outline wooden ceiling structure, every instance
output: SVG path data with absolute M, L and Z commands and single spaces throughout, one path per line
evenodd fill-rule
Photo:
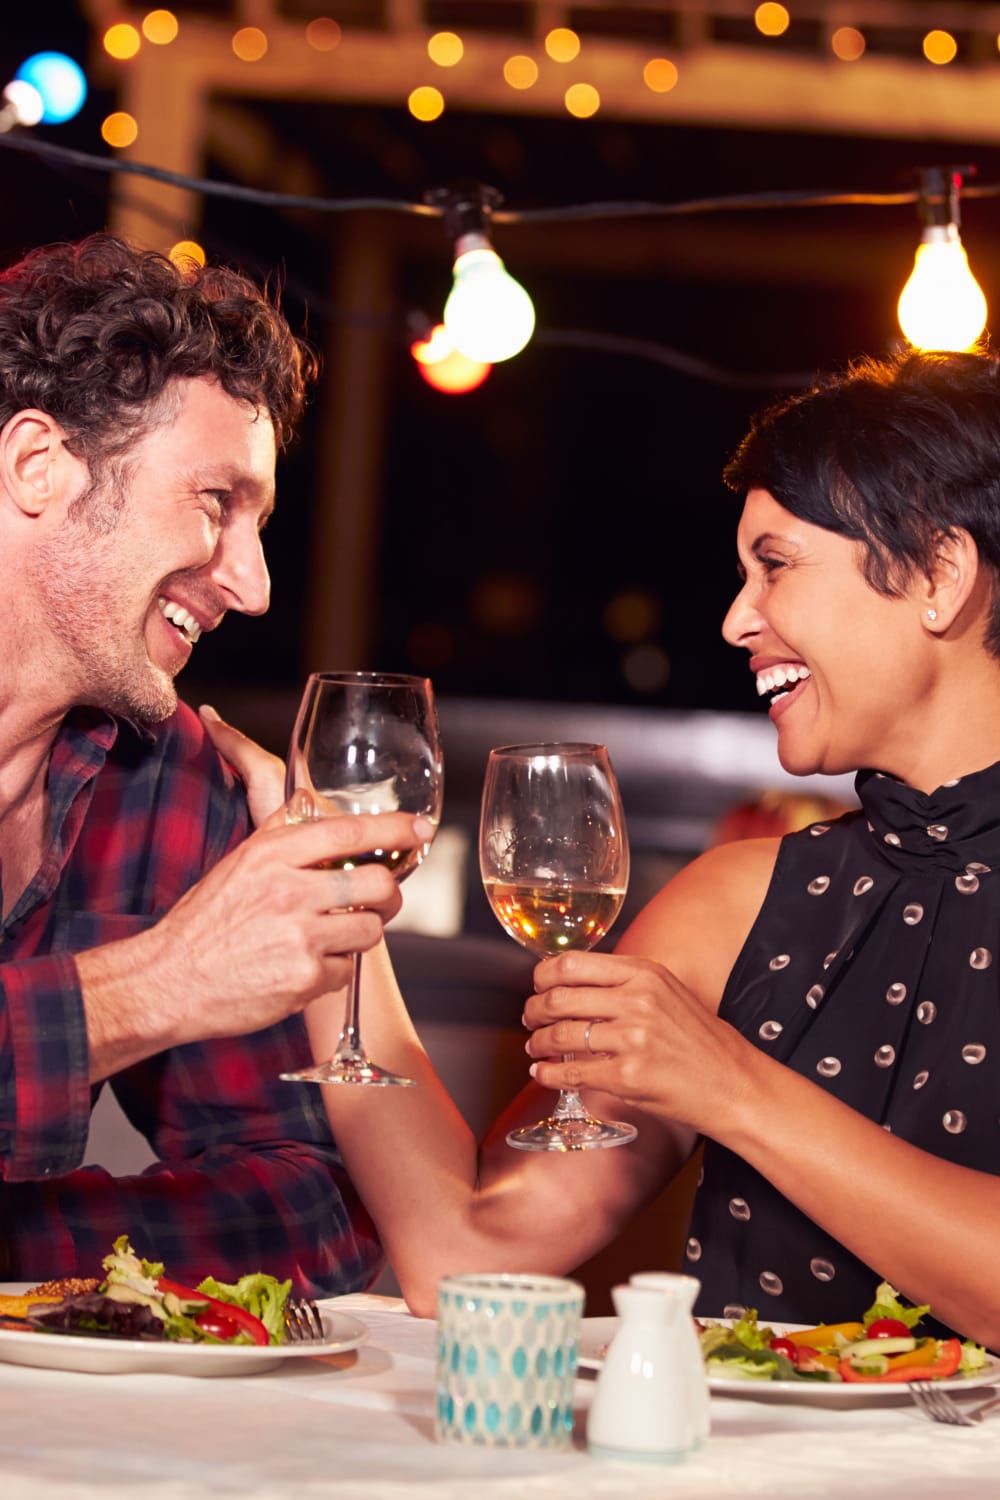
M 195 6 L 174 6 L 180 33 L 168 46 L 145 45 L 126 63 L 108 58 L 99 41 L 108 26 L 128 20 L 138 27 L 154 0 L 78 0 L 94 34 L 90 71 L 140 123 L 139 140 L 120 154 L 184 176 L 204 177 L 208 161 L 220 162 L 236 184 L 322 198 L 332 191 L 322 152 L 284 138 L 268 105 L 372 105 L 404 112 L 409 91 L 431 82 L 443 91 L 448 111 L 566 119 L 565 89 L 582 80 L 599 90 L 601 119 L 629 124 L 700 127 L 940 143 L 941 154 L 970 142 L 1000 147 L 1000 6 L 964 0 L 788 0 L 794 20 L 785 37 L 762 38 L 752 23 L 754 0 L 248 0 L 204 0 Z M 378 343 L 356 327 L 332 331 L 323 399 L 322 503 L 315 505 L 307 653 L 310 663 L 366 666 L 372 628 L 386 375 Z M 362 215 L 340 234 L 329 290 L 332 300 L 378 319 L 391 301 L 397 249 L 412 227 L 402 218 L 391 229 Z M 112 227 L 137 241 L 164 247 L 177 237 L 163 227 L 172 222 L 197 238 L 202 208 L 197 193 L 132 175 L 112 184 Z M 861 237 L 853 244 L 789 224 L 780 253 L 755 230 L 736 228 L 744 272 L 773 280 L 809 264 L 815 276 L 865 261 Z M 558 235 L 533 242 L 532 256 L 598 255 L 612 272 L 628 273 L 642 260 L 641 226 L 598 242 Z M 724 277 L 734 251 L 729 231 L 710 247 L 671 220 L 673 261 Z M 466 50 L 459 66 L 443 69 L 428 61 L 427 40 L 441 29 L 460 33 Z M 933 26 L 951 31 L 959 45 L 957 62 L 941 68 L 924 60 L 920 40 Z M 642 84 L 642 66 L 653 56 L 668 56 L 679 68 L 676 88 L 657 95 Z M 549 61 L 542 42 L 559 25 L 575 29 L 583 46 L 569 65 Z M 504 61 L 525 52 L 539 61 L 536 86 L 517 91 L 503 80 Z M 869 45 L 855 64 L 837 61 L 830 37 L 841 26 L 858 27 Z M 334 51 L 319 52 L 306 41 L 307 22 L 323 15 L 337 19 L 343 34 Z M 232 35 L 242 27 L 258 27 L 267 37 L 267 52 L 256 62 L 241 61 L 232 50 Z

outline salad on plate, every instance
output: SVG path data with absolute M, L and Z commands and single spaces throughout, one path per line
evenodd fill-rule
M 39 1331 L 146 1341 L 265 1346 L 285 1343 L 284 1310 L 292 1284 L 261 1272 L 247 1274 L 231 1285 L 208 1277 L 192 1289 L 165 1276 L 163 1263 L 147 1261 L 136 1254 L 126 1236 L 120 1236 L 101 1264 L 105 1274 L 90 1290 L 74 1290 L 57 1301 L 43 1297 L 33 1301 L 30 1293 L 15 1300 L 24 1307 L 16 1322 Z M 0 1322 L 3 1317 L 3 1303 L 0 1299 Z
M 930 1306 L 906 1306 L 890 1283 L 881 1282 L 872 1303 L 860 1320 L 781 1332 L 760 1321 L 756 1310 L 749 1309 L 735 1321 L 700 1320 L 697 1325 L 707 1375 L 711 1378 L 757 1381 L 801 1381 L 882 1385 L 977 1375 L 986 1368 L 989 1357 L 983 1347 L 956 1337 L 942 1339 L 920 1333 L 919 1327 Z

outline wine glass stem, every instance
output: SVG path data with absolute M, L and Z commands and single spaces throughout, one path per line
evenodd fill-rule
M 574 1120 L 583 1120 L 589 1118 L 588 1112 L 577 1089 L 562 1089 L 559 1093 L 551 1118 L 557 1121 Z M 563 1063 L 573 1061 L 574 1053 L 562 1054 Z
M 365 1055 L 361 1046 L 359 1015 L 361 953 L 354 953 L 352 957 L 352 969 L 346 1008 L 344 1025 L 339 1037 L 336 1055 L 337 1059 L 343 1061 L 360 1062 L 365 1060 Z

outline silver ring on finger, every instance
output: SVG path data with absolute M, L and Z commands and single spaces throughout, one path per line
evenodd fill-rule
M 587 1052 L 592 1055 L 596 1055 L 591 1045 L 591 1035 L 592 1029 L 595 1025 L 600 1023 L 598 1018 L 587 1023 L 584 1034 L 584 1044 Z

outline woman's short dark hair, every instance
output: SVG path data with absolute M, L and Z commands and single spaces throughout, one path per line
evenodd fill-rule
M 0 427 L 20 409 L 43 409 L 63 427 L 70 450 L 89 464 L 93 476 L 124 450 L 157 419 L 156 402 L 172 379 L 213 376 L 228 394 L 270 414 L 280 446 L 288 443 L 303 409 L 307 385 L 316 375 L 316 357 L 291 331 L 276 302 L 241 273 L 222 267 L 202 267 L 189 260 L 178 266 L 159 253 L 137 249 L 110 235 L 97 233 L 75 244 L 58 244 L 37 249 L 0 275 Z
M 987 353 L 920 353 L 905 351 L 885 360 L 866 359 L 759 414 L 723 474 L 727 485 L 740 492 L 763 487 L 793 515 L 864 544 L 864 576 L 873 590 L 896 597 L 916 572 L 931 573 L 936 541 L 962 528 L 969 533 L 993 579 L 993 606 L 985 646 L 1000 657 L 1000 361 Z

